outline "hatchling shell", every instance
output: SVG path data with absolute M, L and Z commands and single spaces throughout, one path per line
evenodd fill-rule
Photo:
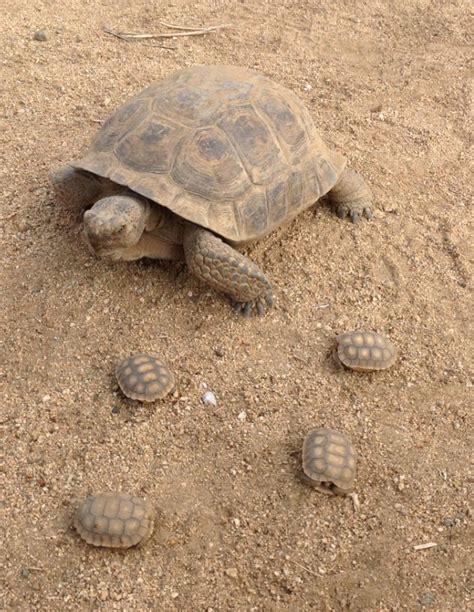
M 194 66 L 176 72 L 141 92 L 118 109 L 103 125 L 85 156 L 72 164 L 78 168 L 109 179 L 167 208 L 180 217 L 206 228 L 236 244 L 260 238 L 312 205 L 336 184 L 346 165 L 345 157 L 327 147 L 317 132 L 309 112 L 294 93 L 254 71 L 234 66 Z
M 125 359 L 116 370 L 116 377 L 119 385 L 123 393 L 129 398 L 145 402 L 152 402 L 158 399 L 165 397 L 174 386 L 174 379 L 173 375 L 167 366 L 160 360 L 154 356 L 146 353 L 140 353 L 131 356 Z
M 82 503 L 77 512 L 74 521 L 74 526 L 85 541 L 94 546 L 100 546 L 114 548 L 128 548 L 132 546 L 143 544 L 151 535 L 153 531 L 153 509 L 151 503 L 138 497 L 118 492 L 106 492 L 89 497 Z
M 396 350 L 393 344 L 389 340 L 374 332 L 365 330 L 357 330 L 339 335 L 337 339 L 338 345 L 338 356 L 341 362 L 347 367 L 357 371 L 383 370 L 391 366 L 394 362 L 396 358 Z
M 302 453 L 303 471 L 307 481 L 313 486 L 322 492 L 330 494 L 346 494 L 351 491 L 356 473 L 356 453 L 349 439 L 341 433 L 331 429 L 321 428 L 310 431 L 305 438 Z

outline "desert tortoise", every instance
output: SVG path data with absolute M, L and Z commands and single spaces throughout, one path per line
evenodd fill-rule
M 151 402 L 163 398 L 170 392 L 174 385 L 174 377 L 167 365 L 156 357 L 147 353 L 139 353 L 126 358 L 117 368 L 115 372 L 118 383 L 124 395 L 132 399 L 144 402 Z
M 311 430 L 306 436 L 303 445 L 302 456 L 303 470 L 306 481 L 321 492 L 332 494 L 346 494 L 351 492 L 356 473 L 356 453 L 349 439 L 343 434 L 335 430 L 326 428 Z
M 87 498 L 78 509 L 74 519 L 74 526 L 85 541 L 91 545 L 115 548 L 127 548 L 142 544 L 152 535 L 154 523 L 153 510 L 151 503 L 141 498 L 118 492 L 104 492 Z
M 261 238 L 285 222 L 289 221 L 326 194 L 340 217 L 349 216 L 354 222 L 361 216 L 371 217 L 371 193 L 364 181 L 356 172 L 347 168 L 345 158 L 327 147 L 318 134 L 309 113 L 295 94 L 254 71 L 233 66 L 196 66 L 178 71 L 141 92 L 117 110 L 103 125 L 85 156 L 51 173 L 51 180 L 61 199 L 89 209 L 84 215 L 85 238 L 96 255 L 116 260 L 133 260 L 145 257 L 164 259 L 184 259 L 193 273 L 215 289 L 229 295 L 236 308 L 249 315 L 254 306 L 260 315 L 272 301 L 272 286 L 259 268 L 235 248 Z
M 338 336 L 337 341 L 338 345 L 337 350 L 340 361 L 348 368 L 358 371 L 363 371 L 382 370 L 388 368 L 395 362 L 397 354 L 395 346 L 386 338 L 374 332 L 365 330 L 355 330 L 357 331 L 346 332 Z

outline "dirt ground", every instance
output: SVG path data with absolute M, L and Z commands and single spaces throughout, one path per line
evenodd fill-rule
M 472 516 L 469 506 L 469 459 L 472 448 L 472 191 L 469 155 L 472 136 L 469 2 L 460 0 L 362 0 L 198 2 L 3 0 L 0 18 L 1 57 L 0 119 L 2 390 L 1 610 L 417 610 L 466 610 L 471 606 Z M 334 216 L 326 206 L 313 208 L 247 251 L 274 282 L 276 305 L 265 317 L 246 319 L 233 313 L 227 301 L 196 281 L 181 264 L 148 262 L 112 265 L 92 258 L 81 237 L 80 214 L 58 204 L 47 178 L 48 170 L 83 153 L 100 124 L 119 104 L 144 87 L 183 66 L 223 62 L 255 68 L 294 91 L 305 101 L 323 137 L 366 177 L 375 194 L 376 217 L 355 226 Z M 155 535 L 144 547 L 123 552 L 88 547 L 70 525 L 78 504 L 91 492 L 118 489 L 151 498 L 157 510 Z M 301 444 L 307 431 L 320 425 L 342 430 L 352 439 L 359 456 L 356 490 L 361 505 L 357 512 L 350 498 L 324 496 L 301 482 Z M 138 405 L 121 397 L 112 373 L 122 358 L 136 351 L 150 351 L 168 360 L 178 380 L 175 395 L 153 405 Z M 333 358 L 334 337 L 342 331 L 363 327 L 385 334 L 398 346 L 400 357 L 389 371 L 365 375 L 345 370 Z M 165 21 L 176 25 L 233 25 L 211 35 L 126 43 L 103 32 L 104 25 L 124 31 L 161 32 Z M 204 406 L 200 399 L 205 389 L 214 391 L 218 406 Z M 46 41 L 33 40 L 37 30 L 46 30 Z M 415 545 L 433 542 L 437 546 L 417 551 Z

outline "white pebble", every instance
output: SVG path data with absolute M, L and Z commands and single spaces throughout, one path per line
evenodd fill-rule
M 237 418 L 242 421 L 246 420 L 247 416 L 247 414 L 245 410 L 244 410 L 240 412 Z
M 202 396 L 202 402 L 206 405 L 218 406 L 217 405 L 217 401 L 215 395 L 210 391 L 206 391 Z
M 225 570 L 225 574 L 230 577 L 233 578 L 237 578 L 237 569 L 235 568 L 229 568 Z

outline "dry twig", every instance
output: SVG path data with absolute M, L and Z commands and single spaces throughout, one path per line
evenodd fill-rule
M 198 31 L 199 29 L 199 31 L 204 29 L 203 26 L 196 26 L 198 27 L 190 26 L 180 26 L 164 22 L 160 22 L 161 25 L 168 28 L 173 29 L 188 31 L 194 31 L 192 30 Z M 226 27 L 224 26 L 217 26 L 220 27 Z
M 144 40 L 166 38 L 172 38 L 184 36 L 194 36 L 208 34 L 230 26 L 232 24 L 222 24 L 220 25 L 197 28 L 186 28 L 179 26 L 168 25 L 167 27 L 180 30 L 185 30 L 187 31 L 174 32 L 170 32 L 154 34 L 131 32 L 122 32 L 114 30 L 104 26 L 104 31 L 109 34 L 127 42 L 138 40 Z
M 296 561 L 290 560 L 290 563 L 292 563 L 296 565 L 315 577 L 320 578 L 320 575 L 319 575 L 311 570 L 305 566 L 301 564 Z
M 413 546 L 414 550 L 417 551 L 431 548 L 437 546 L 437 544 L 433 542 L 431 542 L 429 543 L 421 544 Z
M 356 493 L 352 493 L 349 497 L 351 498 L 353 504 L 353 508 L 355 512 L 358 512 L 360 509 L 360 502 L 357 494 Z

